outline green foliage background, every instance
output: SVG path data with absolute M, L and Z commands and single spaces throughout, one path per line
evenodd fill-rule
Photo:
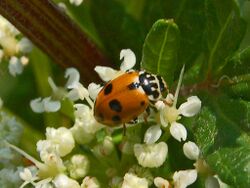
M 113 67 L 119 67 L 119 53 L 121 49 L 130 48 L 135 52 L 137 59 L 137 69 L 144 69 L 163 76 L 169 85 L 172 92 L 174 88 L 182 65 L 186 67 L 181 95 L 185 96 L 198 95 L 202 102 L 202 109 L 199 115 L 190 120 L 182 122 L 188 127 L 188 136 L 190 140 L 194 139 L 201 149 L 202 155 L 214 172 L 226 183 L 233 187 L 247 188 L 250 184 L 250 94 L 250 2 L 242 0 L 138 0 L 85 0 L 81 6 L 77 7 L 71 5 L 66 1 L 70 17 L 74 20 L 105 53 L 112 61 Z M 52 94 L 47 82 L 48 76 L 52 76 L 56 83 L 63 86 L 65 82 L 63 75 L 63 69 L 54 64 L 50 59 L 36 47 L 30 55 L 30 65 L 26 67 L 23 74 L 15 78 L 8 75 L 7 67 L 2 62 L 0 76 L 0 95 L 5 103 L 6 110 L 20 117 L 24 123 L 25 130 L 20 146 L 30 153 L 34 154 L 35 142 L 42 137 L 46 126 L 71 126 L 73 122 L 72 109 L 66 100 L 61 111 L 56 113 L 39 115 L 32 112 L 29 106 L 30 100 L 39 96 L 47 96 Z M 177 155 L 181 150 L 181 146 L 176 141 L 171 141 L 170 149 L 177 152 L 170 153 L 169 160 L 164 166 L 157 170 L 157 174 L 170 173 L 182 167 L 192 168 L 192 164 Z M 203 187 L 205 181 L 201 178 L 192 187 Z

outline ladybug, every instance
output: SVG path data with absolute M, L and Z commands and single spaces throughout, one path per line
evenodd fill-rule
M 94 116 L 97 121 L 108 126 L 112 127 L 121 124 L 130 123 L 137 119 L 138 116 L 148 109 L 149 105 L 154 105 L 156 101 L 162 98 L 161 92 L 162 93 L 168 88 L 162 77 L 149 73 L 145 71 L 129 71 L 110 81 L 104 86 L 98 94 L 95 102 L 94 109 Z

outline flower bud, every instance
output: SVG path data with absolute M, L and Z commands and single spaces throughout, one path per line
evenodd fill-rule
M 166 159 L 168 151 L 168 147 L 166 143 L 164 142 L 159 142 L 161 143 L 151 144 L 135 144 L 134 147 L 134 152 L 139 164 L 144 167 L 155 168 L 153 167 L 158 167 L 162 165 Z
M 87 157 L 83 155 L 79 154 L 72 156 L 70 160 L 70 163 L 68 165 L 68 169 L 70 174 L 70 178 L 71 177 L 75 179 L 83 178 L 87 173 L 89 168 L 89 161 Z

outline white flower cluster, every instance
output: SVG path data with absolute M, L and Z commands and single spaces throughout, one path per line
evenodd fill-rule
M 72 134 L 70 130 L 63 127 L 57 129 L 51 128 L 46 128 L 46 140 L 40 140 L 37 144 L 37 150 L 40 155 L 41 162 L 28 155 L 28 154 L 16 147 L 10 144 L 9 146 L 20 153 L 28 159 L 35 165 L 24 169 L 20 174 L 21 179 L 25 182 L 21 186 L 21 188 L 28 184 L 32 184 L 36 188 L 44 187 L 69 188 L 85 188 L 94 187 L 98 188 L 100 187 L 99 183 L 96 178 L 92 177 L 86 176 L 88 172 L 89 168 L 89 161 L 88 157 L 82 154 L 76 154 L 71 156 L 68 160 L 64 160 L 63 158 L 71 153 L 75 146 L 75 142 Z M 81 184 L 76 180 L 82 180 Z
M 32 51 L 33 46 L 32 44 L 27 38 L 23 37 L 20 38 L 21 35 L 19 31 L 9 22 L 3 17 L 0 14 L 0 61 L 5 60 L 9 61 L 9 71 L 11 75 L 15 76 L 22 73 L 23 69 L 23 65 L 24 67 L 29 61 L 28 57 L 25 55 Z
M 92 83 L 86 89 L 80 82 L 80 75 L 78 71 L 72 67 L 66 70 L 65 76 L 68 80 L 64 87 L 57 87 L 51 78 L 49 78 L 49 83 L 53 91 L 53 96 L 61 96 L 52 100 L 52 97 L 33 99 L 30 104 L 34 112 L 54 112 L 60 109 L 60 101 L 67 98 L 74 104 L 74 109 L 75 121 L 73 126 L 69 129 L 62 127 L 57 129 L 51 128 L 46 128 L 46 139 L 38 142 L 37 147 L 42 163 L 36 160 L 14 146 L 10 146 L 21 153 L 36 165 L 32 170 L 26 167 L 20 176 L 24 181 L 22 188 L 27 184 L 31 184 L 37 187 L 51 187 L 96 188 L 100 187 L 97 178 L 88 176 L 89 169 L 91 169 L 90 161 L 86 155 L 75 152 L 75 145 L 88 146 L 94 157 L 103 163 L 119 165 L 118 158 L 115 159 L 113 155 L 116 148 L 110 133 L 110 129 L 106 129 L 102 142 L 96 142 L 97 137 L 96 133 L 105 126 L 96 121 L 93 114 L 94 102 L 102 86 Z M 209 171 L 208 167 L 200 155 L 200 151 L 197 145 L 193 142 L 187 141 L 187 131 L 184 125 L 178 121 L 183 117 L 192 117 L 200 112 L 201 104 L 200 99 L 196 96 L 188 97 L 186 101 L 177 108 L 177 101 L 184 70 L 183 67 L 176 91 L 174 95 L 169 93 L 166 98 L 159 100 L 155 105 L 157 112 L 151 114 L 149 118 L 152 118 L 156 123 L 148 128 L 144 135 L 143 143 L 140 142 L 140 138 L 131 143 L 125 142 L 120 148 L 123 155 L 134 155 L 141 169 L 157 168 L 162 166 L 167 159 L 168 153 L 168 144 L 162 138 L 163 133 L 171 136 L 179 142 L 183 142 L 183 153 L 189 159 L 195 161 L 193 169 L 181 169 L 173 173 L 173 177 L 154 177 L 145 173 L 139 173 L 131 167 L 125 174 L 123 178 L 117 175 L 118 166 L 107 168 L 104 174 L 111 179 L 111 187 L 132 188 L 136 187 L 147 188 L 153 184 L 158 188 L 166 187 L 184 188 L 195 182 L 200 171 Z M 97 66 L 95 70 L 105 82 L 112 80 L 127 71 L 132 69 L 136 62 L 135 54 L 129 49 L 121 50 L 120 59 L 123 60 L 119 71 L 108 67 Z M 207 188 L 219 186 L 217 178 L 207 175 L 206 186 Z

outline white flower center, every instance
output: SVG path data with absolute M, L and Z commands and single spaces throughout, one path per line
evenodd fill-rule
M 169 122 L 170 124 L 177 121 L 179 118 L 179 111 L 175 108 L 177 107 L 170 107 L 166 106 L 163 111 L 163 116 L 166 122 Z

